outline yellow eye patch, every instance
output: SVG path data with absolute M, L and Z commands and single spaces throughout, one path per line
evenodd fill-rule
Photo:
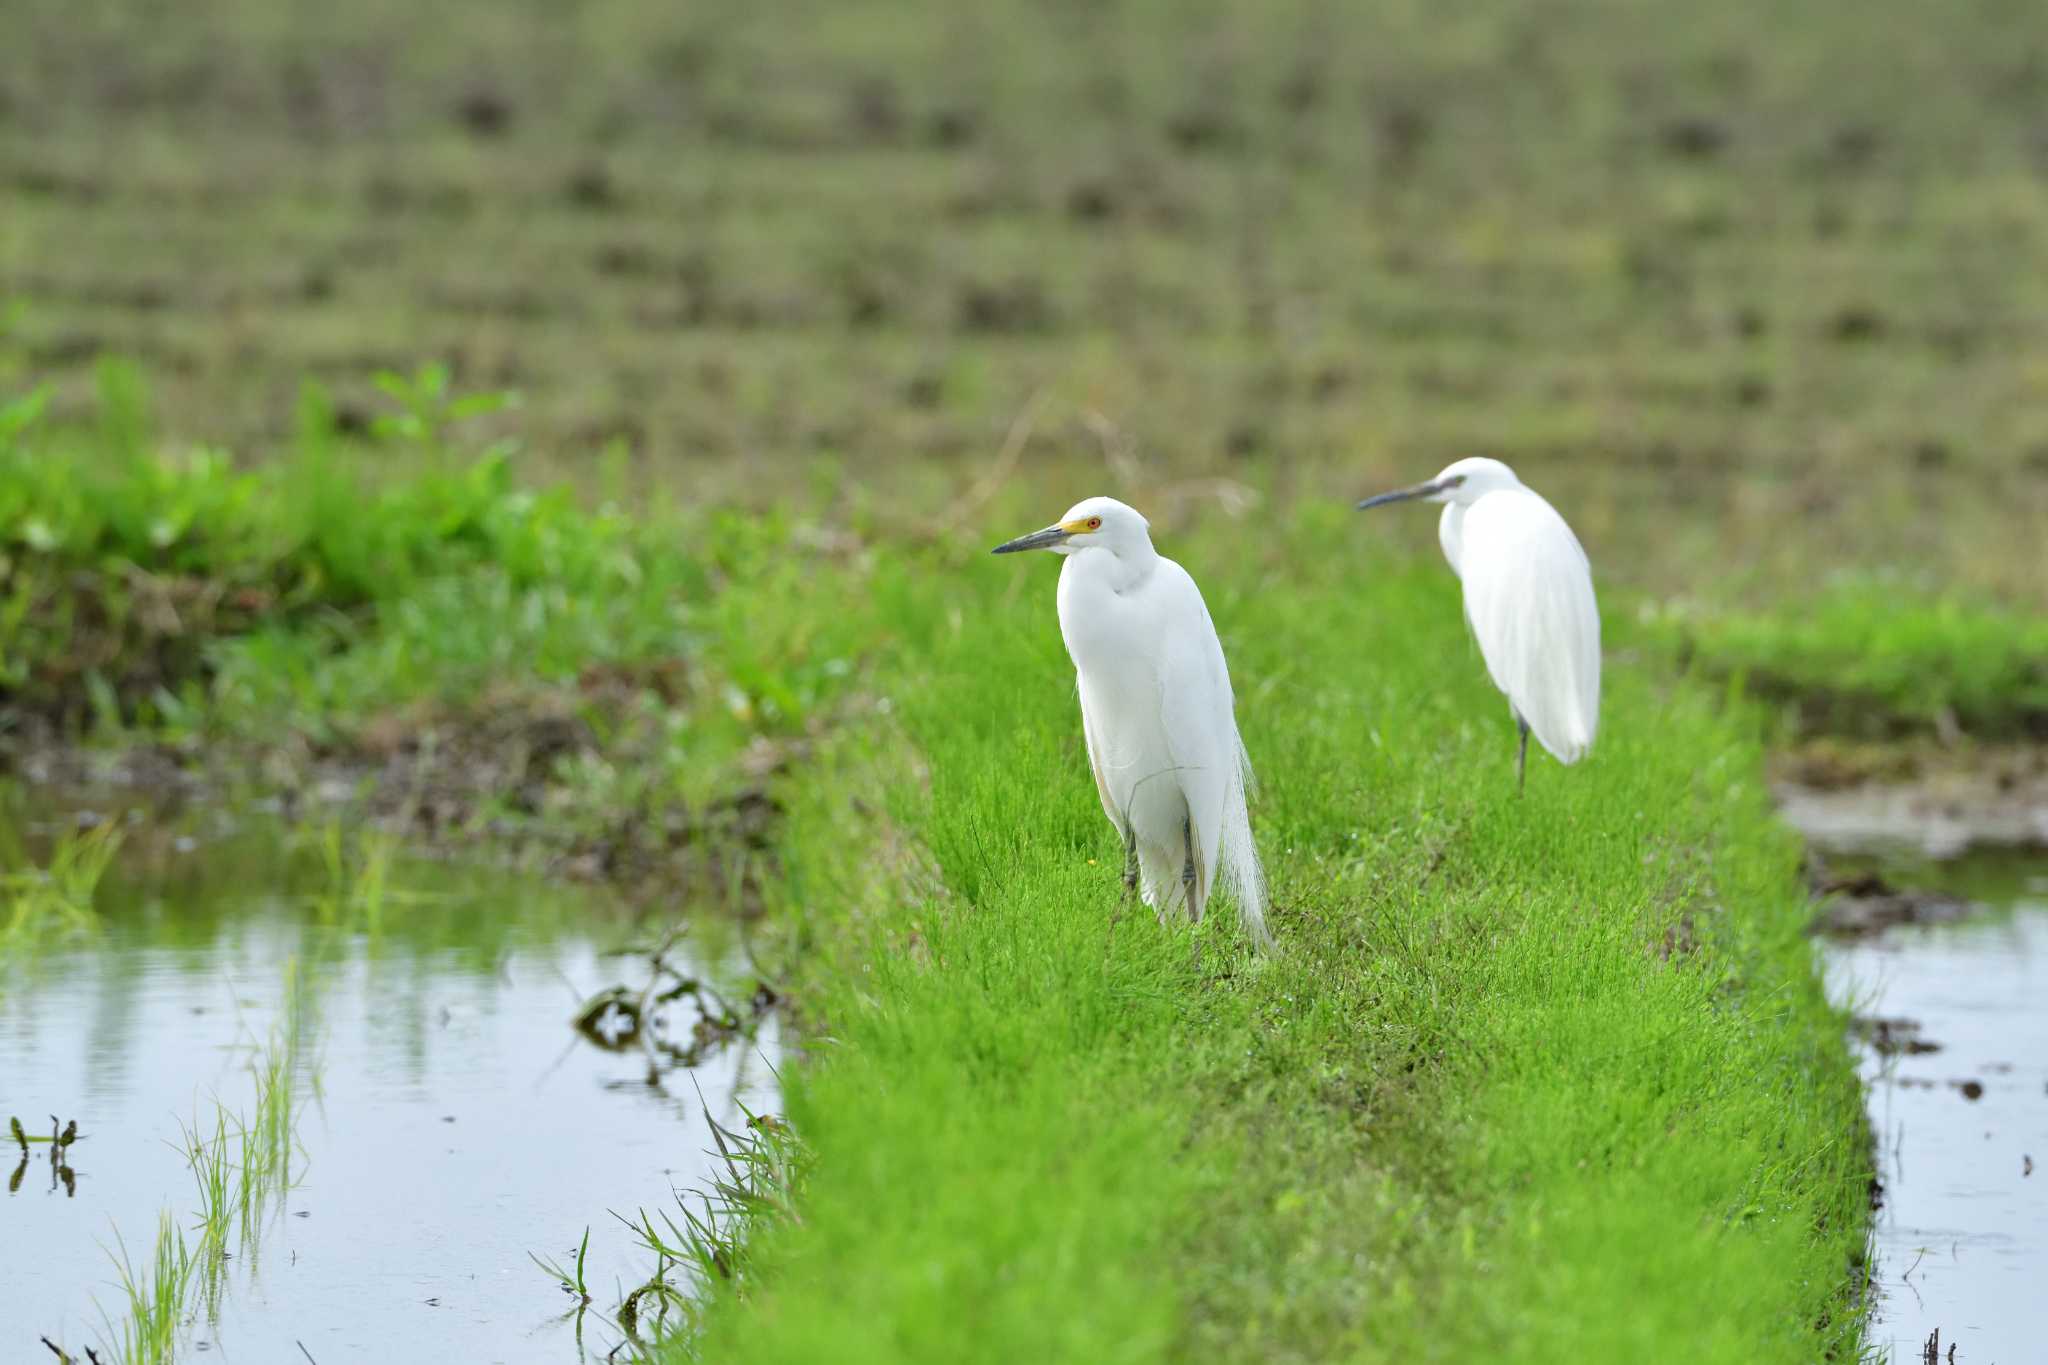
M 1077 518 L 1060 523 L 1060 529 L 1071 535 L 1088 533 L 1100 529 L 1102 523 L 1099 515 L 1085 518 Z

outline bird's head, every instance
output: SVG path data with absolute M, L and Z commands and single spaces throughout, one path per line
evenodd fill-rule
M 1003 554 L 1034 549 L 1047 549 L 1062 554 L 1093 547 L 1107 548 L 1113 551 L 1149 544 L 1149 525 L 1143 516 L 1129 506 L 1108 497 L 1094 497 L 1075 504 L 1057 523 L 994 547 L 992 553 Z
M 1468 506 L 1486 493 L 1520 486 L 1519 480 L 1510 468 L 1498 460 L 1482 457 L 1471 457 L 1454 462 L 1429 481 L 1364 499 L 1355 505 L 1361 510 L 1396 502 L 1419 499 L 1437 503 L 1455 503 Z

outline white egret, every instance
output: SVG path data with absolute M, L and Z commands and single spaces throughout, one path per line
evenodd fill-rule
M 1235 723 L 1233 694 L 1220 642 L 1196 583 L 1179 564 L 1156 553 L 1145 518 L 1122 502 L 1097 496 L 1077 504 L 1052 526 L 995 547 L 996 554 L 1043 548 L 1064 556 L 1056 598 L 1061 631 L 1076 671 L 1086 747 L 1102 806 L 1124 842 L 1126 895 L 1135 887 L 1163 921 L 1175 902 L 1197 923 L 1218 880 L 1235 897 L 1244 928 L 1261 947 L 1271 945 L 1264 921 L 1264 881 L 1248 820 L 1247 789 L 1253 775 Z
M 1450 464 L 1434 480 L 1360 501 L 1357 509 L 1417 498 L 1446 504 L 1438 528 L 1443 552 L 1463 585 L 1464 610 L 1494 684 L 1508 697 L 1518 730 L 1517 785 L 1523 785 L 1529 733 L 1562 763 L 1573 764 L 1591 748 L 1596 732 L 1600 690 L 1600 624 L 1589 562 L 1577 538 L 1557 511 L 1498 460 L 1471 457 Z

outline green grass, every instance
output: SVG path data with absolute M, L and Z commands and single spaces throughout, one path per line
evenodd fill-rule
M 381 944 L 388 929 L 412 909 L 448 899 L 446 892 L 403 888 L 392 885 L 395 867 L 404 850 L 401 838 L 385 829 L 369 828 L 345 832 L 340 820 L 331 818 L 309 837 L 318 852 L 327 885 L 311 898 L 319 920 L 326 927 L 360 932 Z
M 750 600 L 797 592 L 837 551 L 800 542 L 801 525 L 672 503 L 589 505 L 565 485 L 537 491 L 515 478 L 512 452 L 498 444 L 477 453 L 442 425 L 407 422 L 379 440 L 404 449 L 403 471 L 379 472 L 333 443 L 320 392 L 308 389 L 303 435 L 284 455 L 243 471 L 218 453 L 174 454 L 147 443 L 147 399 L 132 369 L 104 369 L 100 423 L 87 429 L 48 421 L 35 394 L 13 401 L 0 443 L 0 665 L 11 729 L 67 737 L 89 731 L 100 745 L 145 744 L 236 782 L 254 751 L 307 785 L 323 757 L 345 782 L 395 771 L 385 805 L 473 830 L 517 826 L 536 838 L 658 856 L 688 852 L 692 833 L 733 818 L 732 793 L 758 782 L 763 746 L 800 744 L 838 696 L 863 637 L 850 624 L 817 614 L 778 632 L 749 622 Z
M 714 1304 L 696 1350 L 708 1360 L 1585 1359 L 1805 1360 L 1856 1355 L 1859 1321 L 1849 1289 L 1863 1245 L 1868 1164 L 1855 1081 L 1811 970 L 1795 843 L 1771 820 L 1748 714 L 1629 668 L 1613 670 L 1600 747 L 1582 768 L 1537 764 L 1525 800 L 1513 796 L 1511 726 L 1462 632 L 1449 575 L 1390 562 L 1338 511 L 1168 539 L 1205 587 L 1237 677 L 1245 733 L 1267 791 L 1259 817 L 1282 952 L 1259 960 L 1219 915 L 1199 940 L 1130 915 L 1111 936 L 1118 852 L 1089 784 L 1052 607 L 1053 565 L 995 563 L 966 549 L 885 557 L 863 582 L 891 642 L 870 683 L 890 699 L 892 721 L 843 736 L 794 809 L 785 914 L 808 951 L 800 967 L 810 1058 L 787 1072 L 788 1113 L 815 1158 L 797 1210 L 754 1230 L 757 1278 Z
M 235 1146 L 246 1143 L 246 1129 L 239 1127 L 241 1121 L 216 1102 L 211 1133 L 202 1129 L 196 1115 L 190 1126 L 181 1122 L 181 1150 L 191 1171 L 195 1188 L 197 1245 L 190 1253 L 196 1268 L 194 1280 L 200 1305 L 210 1318 L 217 1318 L 226 1287 L 231 1232 L 234 1228 L 238 1192 L 243 1186 L 242 1171 L 235 1163 Z
M 803 1156 L 801 1143 L 778 1117 L 748 1113 L 744 1131 L 726 1128 L 705 1109 L 703 1116 L 719 1172 L 708 1188 L 676 1192 L 676 1211 L 637 1209 L 632 1217 L 613 1211 L 613 1221 L 625 1228 L 634 1246 L 653 1260 L 647 1277 L 629 1290 L 623 1289 L 608 1311 L 594 1308 L 594 1293 L 584 1274 L 591 1234 L 587 1226 L 571 1260 L 528 1254 L 530 1260 L 571 1302 L 560 1319 L 572 1322 L 580 1349 L 586 1316 L 593 1316 L 620 1335 L 611 1355 L 630 1362 L 654 1362 L 677 1340 L 695 1337 L 709 1295 L 739 1292 L 753 1284 L 758 1273 L 750 1233 L 771 1219 L 797 1219 Z
M 515 485 L 506 449 L 467 458 L 438 443 L 407 441 L 407 477 L 380 486 L 332 446 L 317 390 L 307 391 L 304 435 L 284 459 L 241 473 L 219 452 L 168 453 L 129 431 L 146 427 L 140 383 L 129 370 L 110 366 L 102 373 L 102 424 L 122 436 L 92 441 L 38 422 L 38 393 L 14 402 L 24 417 L 0 431 L 0 522 L 9 555 L 12 606 L 0 642 L 0 671 L 31 697 L 84 687 L 110 696 L 104 720 L 158 722 L 173 733 L 207 700 L 179 687 L 206 673 L 226 710 L 271 724 L 282 719 L 326 739 L 383 708 L 460 696 L 516 658 L 541 680 L 571 681 L 585 668 L 663 654 L 676 605 L 704 597 L 711 564 L 654 545 L 616 511 L 586 513 L 564 489 L 540 495 Z M 97 573 L 90 605 L 64 595 L 63 579 L 83 568 Z M 360 626 L 371 613 L 386 630 L 365 643 Z M 227 635 L 246 637 L 209 658 L 203 651 Z
M 160 1215 L 151 1261 L 140 1267 L 133 1265 L 116 1231 L 116 1251 L 111 1253 L 126 1309 L 120 1321 L 105 1320 L 105 1342 L 113 1359 L 123 1365 L 166 1365 L 175 1358 L 187 1296 L 192 1285 L 197 1261 L 168 1209 Z
M 561 1290 L 575 1300 L 578 1308 L 586 1307 L 592 1299 L 583 1273 L 589 1245 L 589 1229 L 587 1225 L 570 1266 L 565 1266 L 556 1260 L 529 1253 L 529 1257 L 540 1270 L 556 1283 Z

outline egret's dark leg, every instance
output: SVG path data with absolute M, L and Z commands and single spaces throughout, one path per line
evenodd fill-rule
M 1517 713 L 1516 717 L 1519 736 L 1519 744 L 1517 762 L 1517 794 L 1522 794 L 1525 784 L 1526 755 L 1530 730 L 1526 721 Z
M 1135 898 L 1138 880 L 1138 858 L 1134 828 L 1126 815 L 1123 827 L 1125 850 L 1125 864 L 1123 873 L 1124 893 L 1113 912 L 1108 929 L 1109 940 L 1113 942 L 1115 932 L 1122 916 Z
M 1183 826 L 1185 855 L 1182 877 L 1184 892 L 1184 906 L 1191 923 L 1196 922 L 1196 908 L 1193 902 L 1193 892 L 1196 880 L 1196 873 L 1192 841 L 1191 816 L 1184 814 Z

